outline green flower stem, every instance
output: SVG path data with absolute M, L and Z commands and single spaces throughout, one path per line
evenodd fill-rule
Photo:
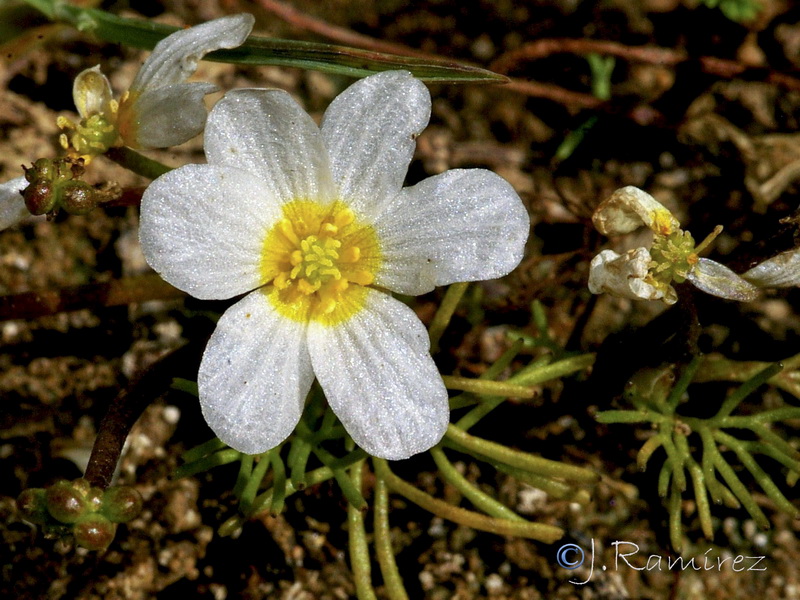
M 333 470 L 326 466 L 322 466 L 306 474 L 306 482 L 307 486 L 313 486 L 328 480 L 334 477 Z M 219 535 L 224 536 L 230 535 L 243 525 L 247 517 L 240 515 L 234 515 L 222 524 L 218 531 Z M 267 505 L 271 505 L 273 493 L 273 489 L 271 487 L 256 498 L 251 507 L 251 514 L 254 515 L 262 511 Z M 356 451 L 337 461 L 337 466 L 344 466 L 358 461 L 364 459 L 365 453 Z M 290 481 L 286 481 L 284 497 L 287 497 L 297 491 Z
M 493 517 L 523 522 L 526 520 L 495 499 L 483 492 L 461 475 L 448 459 L 442 449 L 438 446 L 431 449 L 430 452 L 439 469 L 442 478 L 457 489 L 478 509 Z
M 377 600 L 372 583 L 371 572 L 371 564 L 367 539 L 364 525 L 363 512 L 351 503 L 348 506 L 348 531 L 350 558 L 358 600 Z M 361 475 L 364 461 L 362 460 L 351 467 L 349 478 L 352 486 L 358 491 L 361 487 Z
M 306 487 L 306 471 L 308 459 L 312 450 L 311 444 L 306 440 L 298 436 L 294 436 L 287 461 L 289 467 L 291 480 L 295 489 L 301 490 Z
M 562 359 L 546 365 L 534 364 L 529 365 L 523 368 L 512 376 L 508 381 L 519 385 L 531 386 L 540 384 L 548 381 L 566 376 L 583 370 L 594 364 L 596 358 L 596 354 L 586 354 Z
M 429 334 L 431 349 L 431 353 L 434 354 L 439 350 L 439 342 L 468 286 L 468 283 L 455 283 L 449 286 L 441 303 L 429 327 Z
M 252 509 L 257 492 L 270 466 L 269 454 L 275 450 L 259 455 L 259 460 L 255 467 L 242 492 L 240 499 L 240 509 L 242 513 L 251 517 L 253 513 Z
M 534 362 L 521 370 L 505 382 L 506 385 L 515 385 L 534 386 L 549 380 L 559 378 L 587 368 L 594 362 L 595 358 L 593 354 L 579 356 L 564 359 L 554 363 L 550 363 L 548 358 Z M 504 397 L 484 398 L 480 405 L 474 408 L 457 422 L 457 427 L 465 431 L 472 427 L 504 401 Z M 513 394 L 502 394 L 498 392 L 497 396 L 513 396 Z M 534 395 L 534 390 L 525 387 L 530 393 Z M 515 343 L 521 343 L 520 339 Z
M 673 473 L 672 464 L 671 460 L 668 457 L 663 464 L 659 474 L 658 485 L 657 487 L 659 496 L 663 498 L 666 498 L 669 491 L 669 485 L 671 481 Z
M 663 438 L 658 434 L 657 434 L 650 438 L 649 438 L 641 448 L 637 454 L 637 466 L 641 471 L 645 471 L 647 463 L 654 452 L 663 445 Z
M 707 356 L 701 368 L 696 377 L 695 382 L 722 381 L 746 381 L 757 374 L 765 368 L 769 367 L 772 363 L 753 361 L 733 361 L 720 356 Z M 785 367 L 782 372 L 775 375 L 768 382 L 800 399 L 800 355 L 800 353 L 781 361 Z
M 740 507 L 740 503 L 732 492 L 718 481 L 715 475 L 716 471 L 713 460 L 714 453 L 716 447 L 711 430 L 706 427 L 695 429 L 700 434 L 703 446 L 702 465 L 704 480 L 713 500 L 717 503 L 722 502 L 727 506 L 735 509 Z
M 673 387 L 666 401 L 666 403 L 672 414 L 676 410 L 683 396 L 686 392 L 691 382 L 693 381 L 698 369 L 702 363 L 703 356 L 696 356 L 686 367 L 678 380 Z
M 286 489 L 286 471 L 284 463 L 280 455 L 280 446 L 271 451 L 269 457 L 273 472 L 273 495 L 271 503 L 271 513 L 276 516 L 283 511 Z
M 481 396 L 479 405 L 474 408 L 457 422 L 457 426 L 465 431 L 472 427 L 485 416 L 505 401 L 505 397 Z M 479 377 L 480 380 L 494 380 L 506 369 L 521 350 L 524 345 L 524 341 L 517 338 L 501 357 L 482 374 Z M 470 399 L 473 395 L 465 394 L 451 400 L 451 410 L 457 407 L 458 402 L 453 401 L 463 401 L 465 396 Z M 547 364 L 549 361 L 549 357 L 545 357 L 536 362 L 542 364 Z
M 451 424 L 449 424 L 445 437 L 468 450 L 505 464 L 522 469 L 528 472 L 547 477 L 554 477 L 582 483 L 593 484 L 599 480 L 599 475 L 587 469 L 543 458 L 515 450 L 503 445 L 470 435 Z
M 721 431 L 717 431 L 714 435 L 717 440 L 728 447 L 735 452 L 741 462 L 749 471 L 764 491 L 781 510 L 795 518 L 800 512 L 782 493 L 766 472 L 759 466 L 753 456 L 745 449 L 740 441 Z
M 367 504 L 359 489 L 354 486 L 351 479 L 345 470 L 350 464 L 343 464 L 341 459 L 337 459 L 332 455 L 320 447 L 312 446 L 312 451 L 322 463 L 330 468 L 343 494 L 349 503 L 360 510 L 366 508 Z M 361 459 L 367 455 L 361 451 Z
M 673 485 L 677 485 L 681 492 L 685 490 L 687 485 L 683 465 L 687 455 L 679 450 L 676 446 L 671 435 L 672 423 L 662 422 L 659 427 L 663 442 L 663 446 L 669 458 L 672 465 L 673 473 Z M 675 436 L 679 438 L 684 436 Z
M 592 498 L 588 491 L 584 489 L 574 487 L 567 483 L 532 474 L 517 468 L 493 461 L 485 457 L 480 458 L 490 463 L 493 467 L 499 471 L 548 494 L 549 495 L 560 500 L 566 500 L 577 503 L 584 506 L 590 503 Z
M 337 418 L 330 407 L 325 407 L 322 417 L 322 421 L 317 432 L 312 435 L 310 440 L 312 447 L 317 445 L 323 441 L 331 438 L 337 421 Z
M 193 462 L 182 465 L 176 469 L 174 477 L 179 478 L 188 477 L 204 471 L 240 460 L 242 455 L 239 451 L 232 449 L 227 449 L 215 453 Z
M 762 440 L 773 447 L 788 458 L 796 462 L 800 459 L 800 452 L 770 429 L 767 425 L 760 423 L 751 427 L 751 430 L 757 434 Z
M 669 521 L 669 532 L 671 545 L 676 552 L 681 552 L 683 542 L 681 522 L 681 493 L 673 484 L 668 503 Z
M 711 452 L 714 465 L 738 500 L 750 514 L 756 522 L 758 526 L 764 529 L 769 528 L 769 521 L 764 513 L 758 506 L 753 498 L 747 489 L 742 483 L 734 471 L 714 445 L 709 451 Z
M 449 389 L 460 390 L 486 396 L 497 396 L 523 398 L 533 398 L 535 394 L 534 390 L 528 387 L 507 382 L 492 381 L 475 378 L 470 378 L 458 376 L 442 376 L 445 386 Z
M 127 169 L 137 174 L 150 179 L 155 179 L 164 174 L 172 170 L 172 168 L 143 155 L 132 149 L 127 147 L 113 147 L 106 151 L 105 156 L 115 162 Z
M 768 423 L 776 421 L 783 421 L 800 418 L 800 407 L 788 406 L 779 408 L 745 416 L 730 416 L 720 419 L 716 425 L 720 428 L 751 428 L 754 423 Z
M 250 479 L 252 475 L 254 460 L 254 455 L 242 454 L 240 462 L 240 467 L 236 482 L 233 491 L 234 496 L 241 498 L 247 483 Z
M 390 600 L 408 600 L 408 596 L 398 569 L 392 544 L 392 539 L 389 521 L 389 493 L 387 484 L 382 478 L 376 477 L 373 500 L 374 520 L 374 543 L 376 555 L 384 582 L 386 593 Z
M 564 532 L 561 528 L 545 524 L 526 522 L 512 521 L 490 517 L 449 504 L 441 500 L 436 499 L 392 473 L 386 461 L 375 457 L 374 462 L 378 477 L 383 478 L 391 490 L 400 494 L 421 507 L 435 515 L 462 525 L 500 535 L 515 536 L 538 540 L 547 543 L 552 543 L 561 538 Z
M 769 457 L 784 465 L 790 470 L 800 474 L 800 462 L 793 459 L 771 445 L 755 441 L 741 441 L 742 446 L 751 454 L 758 453 Z
M 218 438 L 214 437 L 208 441 L 189 450 L 182 454 L 181 458 L 184 463 L 193 462 L 228 446 Z
M 479 379 L 494 380 L 501 375 L 504 370 L 509 367 L 512 362 L 520 352 L 524 346 L 524 341 L 517 338 L 501 356 L 480 375 Z M 548 360 L 547 356 L 544 360 Z
M 707 539 L 713 539 L 713 530 L 711 516 L 711 512 L 708 497 L 708 492 L 704 480 L 704 475 L 702 470 L 696 461 L 690 459 L 687 463 L 687 467 L 692 480 L 695 496 L 697 509 L 702 531 Z
M 729 395 L 723 403 L 719 411 L 713 418 L 709 420 L 709 424 L 716 425 L 718 420 L 729 416 L 734 409 L 748 396 L 757 388 L 766 382 L 781 371 L 784 366 L 780 363 L 775 363 L 768 366 L 746 381 Z
M 601 423 L 609 424 L 628 423 L 641 423 L 645 422 L 660 423 L 672 423 L 671 417 L 649 410 L 609 410 L 598 412 L 595 416 L 596 420 Z

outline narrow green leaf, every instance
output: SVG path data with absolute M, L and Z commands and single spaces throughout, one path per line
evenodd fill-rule
M 484 69 L 451 61 L 394 55 L 349 47 L 311 42 L 251 36 L 243 45 L 235 49 L 214 51 L 206 56 L 206 60 L 239 64 L 283 66 L 314 70 L 353 77 L 362 77 L 385 70 L 404 69 L 423 81 L 441 83 L 506 83 L 507 77 Z M 53 0 L 25 0 L 53 20 L 66 22 L 80 30 L 105 41 L 151 50 L 159 41 L 179 28 L 149 21 L 122 17 L 101 10 L 82 8 Z

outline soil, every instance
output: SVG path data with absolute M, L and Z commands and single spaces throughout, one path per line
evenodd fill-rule
M 331 0 L 293 0 L 292 6 L 327 23 L 443 57 L 488 67 L 501 65 L 516 80 L 549 85 L 547 93 L 527 94 L 509 85 L 432 85 L 432 123 L 420 137 L 408 184 L 451 168 L 491 168 L 514 185 L 532 216 L 532 234 L 523 264 L 505 279 L 472 286 L 434 356 L 443 373 L 476 377 L 509 346 L 508 333 L 541 334 L 531 317 L 531 302 L 542 303 L 552 341 L 569 351 L 598 352 L 592 380 L 576 378 L 541 386 L 534 401 L 508 402 L 474 432 L 527 451 L 594 470 L 602 476 L 587 507 L 556 499 L 456 453 L 451 456 L 466 477 L 528 518 L 565 527 L 566 537 L 552 545 L 483 533 L 439 519 L 395 494 L 390 512 L 399 567 L 411 598 L 511 599 L 724 598 L 800 599 L 800 522 L 779 511 L 753 484 L 754 494 L 773 525 L 761 532 L 745 511 L 714 507 L 715 539 L 703 538 L 692 501 L 684 501 L 685 557 L 765 557 L 758 567 L 748 558 L 740 572 L 727 568 L 671 569 L 667 514 L 652 472 L 639 473 L 634 459 L 647 431 L 628 425 L 601 426 L 592 416 L 601 409 L 626 407 L 620 398 L 626 381 L 638 368 L 684 359 L 683 332 L 665 339 L 645 327 L 665 311 L 664 305 L 591 295 L 586 286 L 589 261 L 600 249 L 642 246 L 639 233 L 609 241 L 593 231 L 591 213 L 616 188 L 632 184 L 651 192 L 700 240 L 720 223 L 725 228 L 708 255 L 738 270 L 796 245 L 799 186 L 790 172 L 800 158 L 800 7 L 789 1 L 765 0 L 755 20 L 742 25 L 693 0 L 526 1 L 494 0 Z M 47 539 L 19 516 L 14 500 L 23 489 L 82 476 L 102 415 L 129 381 L 166 352 L 207 335 L 225 304 L 178 299 L 142 302 L 0 321 L 0 568 L 0 597 L 27 599 L 281 598 L 287 600 L 348 598 L 356 594 L 347 556 L 346 506 L 335 483 L 325 483 L 291 496 L 281 515 L 260 514 L 230 538 L 217 535 L 216 528 L 238 510 L 232 490 L 237 470 L 225 466 L 182 480 L 172 477 L 184 451 L 211 438 L 192 395 L 173 391 L 154 399 L 130 434 L 116 481 L 137 487 L 145 501 L 142 515 L 120 528 L 109 550 L 97 553 L 74 547 L 68 540 Z M 21 164 L 59 155 L 57 115 L 73 116 L 71 81 L 81 70 L 99 63 L 117 91 L 126 89 L 143 59 L 140 51 L 98 42 L 67 27 L 13 47 L 0 67 L 0 181 L 18 177 Z M 34 217 L 0 234 L 0 295 L 112 281 L 149 272 L 137 243 L 138 207 L 118 205 L 83 216 Z M 700 325 L 699 349 L 741 360 L 776 361 L 800 352 L 800 290 L 769 291 L 760 301 L 741 304 L 698 294 L 693 297 Z M 304 27 L 285 23 L 257 3 L 233 0 L 135 0 L 102 4 L 112 12 L 175 24 L 193 24 L 242 10 L 256 14 L 259 34 L 328 42 Z M 351 79 L 295 69 L 202 63 L 196 78 L 217 83 L 223 89 L 264 86 L 288 89 L 317 118 Z M 626 48 L 659 47 L 687 55 L 686 61 L 641 61 L 626 53 L 616 59 L 609 102 L 593 108 L 590 67 L 581 51 L 551 52 L 523 59 L 509 54 L 539 39 L 611 40 Z M 438 478 L 431 458 L 424 455 L 396 465 L 396 472 L 430 494 L 458 503 L 461 496 Z M 100 157 L 87 170 L 87 180 L 134 189 L 149 182 Z M 202 161 L 202 139 L 151 155 L 171 166 Z M 566 542 L 584 547 L 588 562 L 574 572 L 559 567 L 555 553 Z M 412 304 L 427 323 L 443 295 L 441 289 Z M 797 404 L 799 399 L 770 388 L 751 402 Z M 583 137 L 568 156 L 554 158 L 568 134 L 584 129 Z M 780 434 L 797 448 L 799 422 L 782 423 Z M 797 507 L 797 491 L 776 468 L 776 481 Z M 15 26 L 29 29 L 41 23 L 20 9 Z M 741 69 L 716 69 L 701 57 L 723 58 Z M 521 354 L 517 367 L 543 353 L 541 347 Z M 631 566 L 618 555 L 635 550 L 640 549 Z M 387 597 L 376 574 L 377 596 Z M 720 390 L 703 391 L 713 403 Z

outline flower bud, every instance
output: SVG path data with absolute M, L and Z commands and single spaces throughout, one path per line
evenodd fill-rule
M 82 517 L 75 525 L 73 531 L 76 542 L 81 546 L 90 550 L 102 550 L 108 547 L 113 540 L 116 532 L 117 525 L 111 522 L 102 515 L 90 513 Z
M 44 489 L 40 488 L 31 488 L 23 491 L 17 498 L 17 506 L 23 518 L 32 523 L 39 525 L 43 525 L 47 523 L 49 514 L 47 508 L 46 494 Z
M 141 512 L 143 503 L 141 495 L 134 488 L 126 486 L 117 486 L 106 489 L 103 498 L 102 514 L 107 517 L 110 521 L 117 523 L 122 523 L 127 522 L 135 518 Z
M 77 215 L 86 214 L 96 207 L 97 203 L 95 196 L 94 190 L 90 185 L 85 182 L 79 181 L 70 181 L 61 185 L 59 189 L 59 199 L 61 207 L 70 214 Z
M 48 213 L 52 211 L 56 208 L 58 197 L 52 182 L 45 179 L 37 179 L 22 191 L 22 195 L 27 209 L 34 215 L 40 215 Z
M 75 523 L 88 512 L 88 508 L 84 491 L 80 489 L 71 482 L 63 480 L 57 482 L 46 489 L 45 495 L 48 512 L 53 518 L 62 523 Z

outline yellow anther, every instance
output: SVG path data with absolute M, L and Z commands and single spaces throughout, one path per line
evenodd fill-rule
M 337 212 L 334 217 L 334 224 L 339 228 L 343 227 L 350 224 L 354 222 L 355 218 L 355 214 L 353 212 L 350 208 L 345 208 Z
M 361 270 L 348 274 L 348 279 L 353 282 L 363 286 L 371 285 L 374 281 L 374 276 L 370 271 Z
M 321 228 L 321 233 L 331 236 L 336 235 L 338 232 L 339 228 L 335 225 L 331 223 L 324 223 Z
M 363 307 L 368 292 L 364 287 L 374 282 L 374 274 L 380 265 L 380 251 L 375 233 L 370 226 L 357 223 L 353 211 L 340 202 L 326 205 L 306 200 L 295 200 L 284 206 L 283 216 L 270 231 L 265 240 L 262 267 L 265 278 L 272 278 L 273 284 L 271 295 L 275 308 L 282 314 L 298 321 L 317 320 L 327 324 L 334 324 L 348 318 Z M 349 240 L 358 240 L 359 246 L 350 245 Z
M 325 298 L 320 301 L 318 309 L 321 314 L 328 314 L 332 313 L 335 309 L 337 304 L 336 300 L 332 298 Z
M 285 289 L 289 284 L 289 275 L 286 271 L 282 271 L 274 278 L 273 283 L 277 289 Z
M 322 286 L 318 281 L 314 284 L 310 283 L 307 279 L 303 278 L 297 281 L 297 286 L 299 291 L 304 294 L 308 295 L 312 294 L 318 290 Z
M 341 262 L 351 263 L 358 262 L 361 256 L 361 251 L 359 247 L 355 246 L 351 246 L 342 252 L 339 258 Z

